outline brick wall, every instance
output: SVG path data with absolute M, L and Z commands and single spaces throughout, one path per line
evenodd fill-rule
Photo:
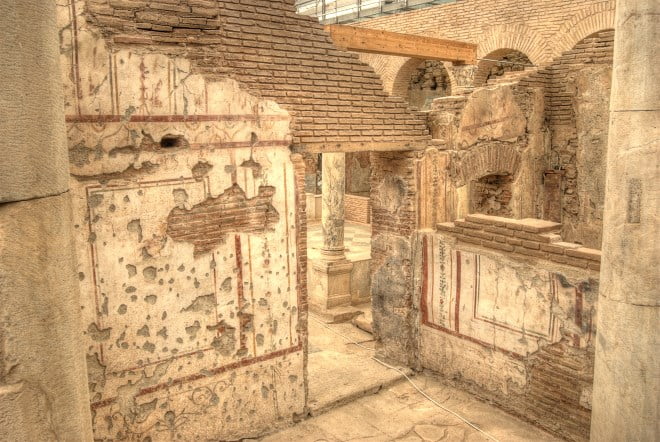
M 416 160 L 420 152 L 372 152 L 370 157 L 372 170 L 371 178 L 372 236 L 371 287 L 374 323 L 374 330 L 379 356 L 413 366 L 417 357 L 416 342 L 414 338 L 415 323 L 412 316 L 413 296 L 413 251 L 412 238 L 417 222 L 416 210 L 417 188 L 415 182 Z
M 552 1 L 536 0 L 507 0 L 495 2 L 488 0 L 461 0 L 456 2 L 359 22 L 356 26 L 470 42 L 478 44 L 478 57 L 499 59 L 503 54 L 514 50 L 523 53 L 535 65 L 544 66 L 586 37 L 596 32 L 614 27 L 614 16 L 615 0 L 587 0 L 583 1 L 561 0 Z M 380 76 L 387 91 L 395 96 L 405 97 L 410 74 L 421 61 L 412 58 L 361 53 L 360 58 L 373 67 Z M 481 61 L 476 84 L 484 83 L 486 72 L 494 65 L 487 61 Z M 458 91 L 459 77 L 450 69 L 450 78 L 453 92 Z
M 345 220 L 355 222 L 366 224 L 371 223 L 371 205 L 370 198 L 355 195 L 345 194 Z
M 89 21 L 100 29 L 111 46 L 129 45 L 184 56 L 192 61 L 194 72 L 204 74 L 208 79 L 229 77 L 238 81 L 253 93 L 277 102 L 293 114 L 293 141 L 296 146 L 312 150 L 332 150 L 406 148 L 423 147 L 428 139 L 428 133 L 421 114 L 409 112 L 401 98 L 390 97 L 384 92 L 378 76 L 371 67 L 359 61 L 357 55 L 335 49 L 329 36 L 313 18 L 296 15 L 292 0 L 172 0 L 157 2 L 130 0 L 88 0 L 87 5 Z
M 210 252 L 220 243 L 226 240 L 226 236 L 231 232 L 239 232 L 252 234 L 263 233 L 279 221 L 279 215 L 277 211 L 272 205 L 272 199 L 276 189 L 271 186 L 259 186 L 258 195 L 250 199 L 246 197 L 244 190 L 235 184 L 217 197 L 211 197 L 187 210 L 182 207 L 173 208 L 167 219 L 167 228 L 166 232 L 173 240 L 189 242 L 195 245 L 194 256 Z
M 594 247 L 599 247 L 602 228 L 602 208 L 604 192 L 604 164 L 598 160 L 604 158 L 607 142 L 610 67 L 612 66 L 614 31 L 604 30 L 579 42 L 573 49 L 564 53 L 545 68 L 521 81 L 523 85 L 540 82 L 545 84 L 546 120 L 551 132 L 551 152 L 547 168 L 559 168 L 564 172 L 561 193 L 561 220 L 566 225 L 564 234 L 572 240 L 579 241 Z M 583 97 L 587 78 L 596 76 L 581 72 L 594 69 L 604 71 L 605 81 L 592 87 L 591 96 Z M 589 108 L 580 107 L 584 102 L 593 101 L 595 91 L 601 96 L 601 102 Z M 581 158 L 590 149 L 596 158 Z M 588 232 L 583 228 L 588 225 Z
M 505 48 L 517 50 L 525 54 L 536 64 L 549 62 L 563 52 L 571 49 L 578 41 L 600 30 L 613 28 L 615 0 L 585 0 L 581 1 L 565 0 L 548 1 L 544 0 L 503 0 L 495 2 L 491 0 L 460 0 L 454 3 L 439 5 L 414 11 L 376 18 L 359 22 L 357 26 L 471 42 L 478 44 L 478 57 L 484 57 L 491 52 Z

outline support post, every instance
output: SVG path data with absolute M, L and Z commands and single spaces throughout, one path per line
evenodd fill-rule
M 0 440 L 30 441 L 43 440 L 88 441 L 93 439 L 86 367 L 80 323 L 80 308 L 72 228 L 67 144 L 55 2 L 36 0 L 0 1 L 0 46 L 4 55 L 0 70 L 3 86 L 0 92 L 0 136 L 3 145 L 0 166 Z
M 591 434 L 591 441 L 656 441 L 658 436 L 660 381 L 659 345 L 660 303 L 660 273 L 658 269 L 660 250 L 658 246 L 660 186 L 658 175 L 660 168 L 660 90 L 658 83 L 660 68 L 656 60 L 660 55 L 660 3 L 656 0 L 617 0 L 609 140 L 608 144 L 603 238 L 595 364 Z

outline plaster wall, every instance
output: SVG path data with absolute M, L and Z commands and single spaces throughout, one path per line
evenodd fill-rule
M 416 277 L 419 289 L 419 350 L 421 366 L 439 373 L 467 389 L 569 440 L 588 440 L 589 432 L 598 280 L 597 272 L 574 266 L 562 266 L 548 260 L 490 249 L 462 241 L 450 233 L 420 233 L 417 238 L 416 262 L 422 271 Z
M 99 29 L 85 21 L 83 2 L 76 1 L 58 6 L 74 220 L 83 325 L 95 439 L 232 439 L 262 433 L 303 413 L 306 393 L 305 378 L 306 312 L 305 274 L 304 163 L 298 155 L 292 157 L 287 147 L 291 143 L 290 116 L 275 103 L 248 95 L 233 79 L 210 81 L 193 72 L 187 58 L 167 55 L 157 47 L 108 47 Z

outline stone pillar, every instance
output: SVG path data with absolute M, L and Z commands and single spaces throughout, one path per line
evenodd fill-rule
M 84 352 L 81 344 L 80 309 L 71 220 L 67 142 L 64 115 L 55 2 L 36 0 L 0 1 L 0 44 L 3 56 L 0 71 L 3 86 L 0 92 L 0 133 L 3 157 L 0 163 L 0 440 L 51 440 L 92 441 L 91 419 Z
M 344 250 L 344 205 L 346 170 L 344 153 L 324 153 L 322 159 L 322 226 L 324 243 L 321 252 L 321 258 L 313 263 L 313 276 L 315 280 L 310 300 L 313 305 L 324 310 L 334 307 L 350 304 L 350 273 L 353 265 L 346 258 Z
M 660 47 L 660 3 L 656 0 L 619 0 L 617 4 L 612 92 L 610 107 L 610 125 L 607 161 L 602 260 L 598 315 L 591 432 L 591 441 L 654 441 L 658 439 L 660 418 L 658 411 L 660 393 L 659 330 L 660 277 L 658 236 L 660 232 L 658 205 L 660 198 L 660 90 L 658 86 Z

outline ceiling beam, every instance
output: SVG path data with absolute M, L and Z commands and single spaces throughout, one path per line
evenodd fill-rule
M 469 43 L 408 34 L 404 34 L 358 27 L 342 25 L 328 25 L 324 28 L 329 32 L 335 45 L 342 49 L 351 51 L 417 58 L 428 60 L 450 61 L 456 64 L 476 64 L 477 45 Z

